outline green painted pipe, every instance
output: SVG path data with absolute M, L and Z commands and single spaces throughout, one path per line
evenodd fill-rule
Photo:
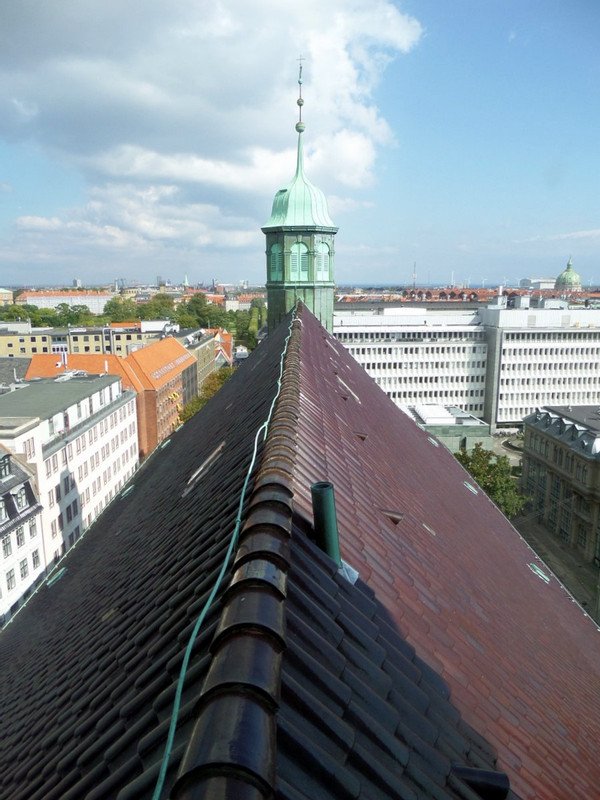
M 333 559 L 340 568 L 341 560 L 333 483 L 322 481 L 311 485 L 315 537 L 317 545 Z

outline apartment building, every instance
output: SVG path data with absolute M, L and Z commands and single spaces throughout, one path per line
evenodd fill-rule
M 16 455 L 0 444 L 0 623 L 6 620 L 45 572 L 46 568 L 46 559 L 42 533 L 42 508 L 37 490 L 34 472 L 21 457 Z
M 563 542 L 579 550 L 583 560 L 600 564 L 600 409 L 597 405 L 589 406 L 558 406 L 541 408 L 524 420 L 524 447 L 522 480 L 522 491 L 530 497 L 539 522 Z
M 0 323 L 0 357 L 30 357 L 34 355 L 51 353 L 60 354 L 112 354 L 124 356 L 159 339 L 171 331 L 172 326 L 168 321 L 138 322 L 112 323 L 106 326 L 92 327 L 34 328 L 28 323 Z
M 40 308 L 56 308 L 64 303 L 70 306 L 86 306 L 92 314 L 103 314 L 105 304 L 114 297 L 114 293 L 98 290 L 31 290 L 21 292 L 15 300 L 16 305 L 34 305 Z
M 69 355 L 61 359 L 51 355 L 33 355 L 26 374 L 27 379 L 57 377 L 72 369 L 81 374 L 96 375 L 104 374 L 116 376 L 121 380 L 123 387 L 134 393 L 136 406 L 139 458 L 143 459 L 152 452 L 157 445 L 166 438 L 179 423 L 179 412 L 198 392 L 198 361 L 178 341 L 171 337 L 153 342 L 142 350 L 134 351 L 124 358 L 115 355 L 84 353 Z M 211 354 L 214 349 L 213 342 L 209 340 Z
M 529 307 L 528 298 L 520 298 L 518 308 L 507 308 L 503 297 L 495 305 L 450 313 L 447 309 L 423 308 L 374 309 L 371 314 L 336 311 L 334 318 L 334 334 L 398 406 L 431 403 L 457 406 L 484 419 L 494 429 L 518 425 L 539 406 L 551 404 L 590 404 L 600 402 L 600 310 L 581 307 L 574 308 L 557 300 L 538 308 Z
M 43 507 L 41 531 L 48 564 L 56 560 L 75 542 L 119 491 L 139 465 L 135 393 L 123 389 L 121 380 L 115 376 L 84 376 L 67 373 L 55 379 L 40 379 L 26 383 L 20 388 L 0 396 L 0 442 L 13 453 L 22 456 L 36 474 L 39 499 Z

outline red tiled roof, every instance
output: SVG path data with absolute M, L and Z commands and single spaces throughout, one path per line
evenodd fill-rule
M 129 354 L 124 360 L 135 372 L 146 388 L 157 389 L 161 387 L 185 369 L 195 363 L 195 358 L 175 339 L 171 337 L 166 338 L 148 345 Z
M 310 485 L 317 480 L 331 480 L 335 486 L 342 555 L 374 591 L 419 655 L 443 676 L 451 688 L 451 698 L 463 717 L 497 748 L 500 768 L 510 773 L 512 788 L 522 798 L 566 799 L 597 797 L 600 780 L 600 633 L 596 626 L 480 489 L 476 496 L 464 483 L 474 483 L 446 448 L 435 445 L 427 434 L 405 417 L 335 339 L 328 335 L 312 315 L 304 310 L 301 315 L 300 406 L 296 424 L 297 457 L 294 472 L 295 509 L 312 520 Z M 401 517 L 392 522 L 386 510 Z
M 124 387 L 138 392 L 143 390 L 143 385 L 126 360 L 112 354 L 68 354 L 66 367 L 61 360 L 61 354 L 33 354 L 25 378 L 27 380 L 34 378 L 54 377 L 70 370 L 84 371 L 90 374 L 112 374 L 120 376 Z

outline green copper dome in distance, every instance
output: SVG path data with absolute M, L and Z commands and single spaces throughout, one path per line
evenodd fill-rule
M 566 289 L 581 289 L 581 277 L 573 268 L 571 259 L 569 259 L 566 268 L 557 278 L 555 284 L 555 289 L 565 288 Z

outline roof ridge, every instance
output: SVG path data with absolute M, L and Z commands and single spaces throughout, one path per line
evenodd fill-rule
M 172 790 L 172 798 L 186 797 L 191 789 L 199 796 L 211 797 L 240 789 L 240 783 L 269 795 L 275 792 L 276 740 L 276 713 L 279 706 L 282 656 L 285 645 L 284 601 L 286 596 L 292 522 L 292 473 L 295 461 L 295 443 L 290 435 L 289 419 L 298 415 L 300 366 L 299 357 L 300 320 L 294 318 L 284 351 L 280 391 L 267 433 L 263 452 L 234 559 L 231 581 L 224 593 L 223 608 L 210 649 L 212 659 L 197 705 L 197 718 Z

